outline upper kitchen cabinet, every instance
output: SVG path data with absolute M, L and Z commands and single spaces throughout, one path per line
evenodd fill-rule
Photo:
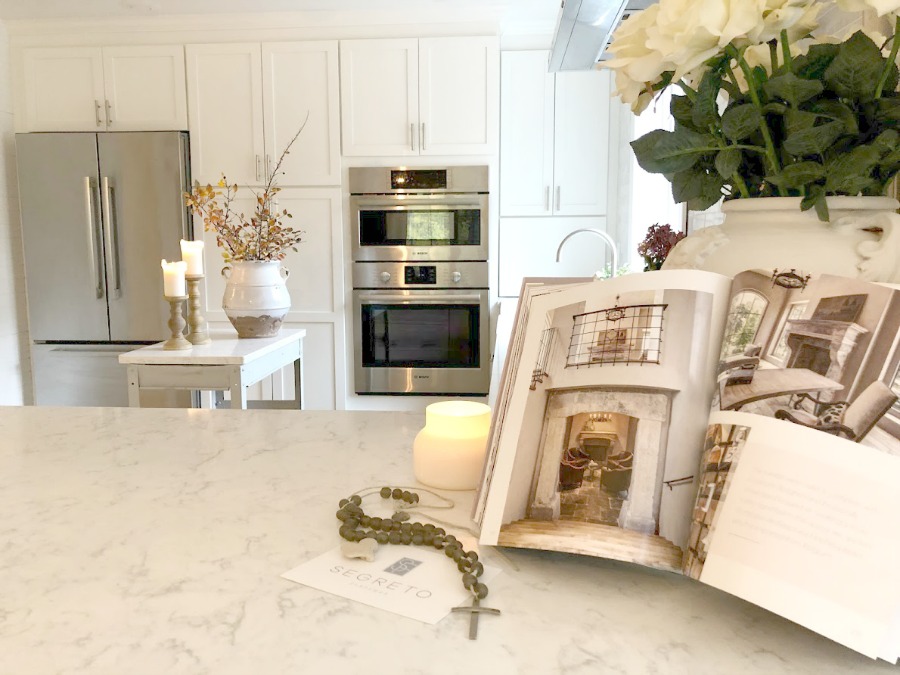
M 306 120 L 306 124 L 279 169 L 278 184 L 305 186 L 338 185 L 340 181 L 337 45 L 333 40 L 307 42 L 188 45 L 186 49 L 188 95 L 193 175 L 198 181 L 213 183 L 224 173 L 230 182 L 242 185 L 263 185 L 274 169 L 281 154 Z
M 187 122 L 183 48 L 179 46 L 162 46 L 26 48 L 22 50 L 25 131 L 115 131 L 182 130 L 187 128 Z
M 497 39 L 492 37 L 445 37 L 414 39 L 370 39 L 341 41 L 341 75 L 343 155 L 350 156 L 471 155 L 492 153 L 496 145 L 496 108 L 499 72 Z
M 547 72 L 548 51 L 507 51 L 502 56 L 501 92 L 500 216 L 597 216 L 607 214 L 608 173 L 610 134 L 610 81 L 608 71 L 561 72 L 554 75 Z

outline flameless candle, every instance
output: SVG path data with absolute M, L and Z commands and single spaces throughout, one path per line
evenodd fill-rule
M 182 297 L 186 295 L 185 273 L 187 264 L 183 261 L 167 262 L 164 258 L 161 262 L 164 278 L 164 295 L 167 297 Z
M 426 407 L 426 425 L 415 438 L 413 447 L 415 476 L 418 481 L 431 487 L 454 490 L 471 490 L 477 487 L 482 472 L 490 423 L 490 408 L 485 404 L 466 401 L 446 401 L 431 404 Z
M 180 243 L 181 247 L 182 259 L 186 264 L 186 274 L 191 275 L 203 275 L 203 253 L 204 241 L 190 241 L 182 239 Z

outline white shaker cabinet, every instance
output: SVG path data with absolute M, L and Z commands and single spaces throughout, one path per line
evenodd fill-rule
M 506 51 L 502 57 L 501 92 L 500 216 L 597 216 L 607 214 L 610 144 L 610 80 L 608 71 L 596 71 L 547 73 L 547 51 Z
M 340 185 L 337 41 L 310 41 L 305 42 L 188 45 L 187 50 L 187 77 L 192 156 L 192 173 L 199 182 L 215 183 L 224 172 L 230 183 L 259 186 L 265 184 L 285 148 L 306 120 L 306 124 L 279 170 L 279 186 Z
M 183 48 L 179 45 L 156 45 L 152 46 L 27 48 L 22 50 L 25 131 L 117 131 L 182 130 L 187 128 L 187 119 Z
M 496 146 L 496 120 L 499 72 L 497 39 L 492 37 L 444 37 L 413 39 L 369 39 L 341 41 L 341 77 L 343 154 L 349 156 L 389 156 L 475 154 L 491 154 Z
M 187 82 L 192 173 L 194 179 L 204 183 L 215 184 L 224 173 L 230 183 L 245 185 L 259 185 L 264 183 L 264 146 L 261 57 L 259 43 L 234 43 L 226 44 L 186 45 Z

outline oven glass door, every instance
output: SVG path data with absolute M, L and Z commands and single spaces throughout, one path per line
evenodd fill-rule
M 354 337 L 356 393 L 412 394 L 416 393 L 437 394 L 462 393 L 476 395 L 486 395 L 490 379 L 490 353 L 488 345 L 488 309 L 487 290 L 478 289 L 453 291 L 396 289 L 392 290 L 354 290 Z
M 359 197 L 354 199 L 354 216 L 358 231 L 354 243 L 355 260 L 379 260 L 410 259 L 409 249 L 418 249 L 428 259 L 464 259 L 477 260 L 486 259 L 487 197 L 480 195 L 461 196 L 445 195 L 421 196 L 400 195 L 392 197 Z
M 463 368 L 478 368 L 480 364 L 479 336 L 480 332 L 480 308 L 477 302 L 472 304 L 418 304 L 414 300 L 406 304 L 365 304 L 361 307 L 362 341 L 361 359 L 363 367 L 370 368 L 388 367 Z

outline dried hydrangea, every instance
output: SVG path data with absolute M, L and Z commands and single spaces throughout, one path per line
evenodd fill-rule
M 676 232 L 667 224 L 661 225 L 657 223 L 650 227 L 644 239 L 638 246 L 637 251 L 645 260 L 645 270 L 659 270 L 673 247 L 686 236 L 683 232 Z

